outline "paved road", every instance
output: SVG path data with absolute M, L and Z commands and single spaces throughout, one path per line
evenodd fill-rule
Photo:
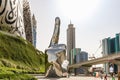
M 39 80 L 102 80 L 99 78 L 92 77 L 80 76 L 71 76 L 68 78 L 46 78 L 43 76 L 34 76 Z M 112 78 L 108 77 L 108 80 L 112 80 Z M 116 80 L 118 80 L 117 76 L 115 79 Z M 103 78 L 103 80 L 104 80 L 104 79 Z

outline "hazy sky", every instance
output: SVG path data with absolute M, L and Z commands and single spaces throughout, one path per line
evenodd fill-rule
M 29 0 L 30 2 L 31 9 L 32 13 L 34 13 L 37 20 L 37 47 L 39 50 L 44 51 L 46 47 L 47 48 L 48 48 L 53 32 L 54 29 L 55 17 L 60 17 L 61 21 L 61 27 L 60 32 L 59 43 L 63 43 L 66 44 L 66 31 L 70 22 L 71 19 L 72 25 L 73 23 L 75 28 L 76 34 L 76 48 L 81 48 L 83 52 L 84 51 L 88 52 L 90 54 L 95 54 L 95 56 L 98 56 L 100 54 L 101 50 L 100 49 L 97 53 L 96 50 L 98 49 L 101 40 L 107 37 L 114 37 L 116 33 L 119 33 L 120 31 L 120 0 Z

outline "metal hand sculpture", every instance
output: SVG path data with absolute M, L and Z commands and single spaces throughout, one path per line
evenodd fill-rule
M 56 44 L 58 44 L 59 37 L 60 29 L 60 19 L 61 18 L 57 17 L 55 19 L 55 26 L 53 35 L 51 39 L 51 41 L 49 47 L 54 46 Z
M 45 76 L 48 77 L 59 77 L 63 76 L 64 70 L 61 65 L 62 65 L 62 64 L 66 58 L 66 53 L 65 55 L 66 51 L 66 47 L 65 44 L 58 44 L 60 29 L 60 19 L 61 18 L 57 17 L 55 19 L 55 26 L 53 35 L 51 39 L 50 45 L 49 45 L 48 49 L 45 50 L 45 52 L 48 56 L 47 60 L 48 60 L 49 65 L 50 66 L 46 65 L 47 67 Z

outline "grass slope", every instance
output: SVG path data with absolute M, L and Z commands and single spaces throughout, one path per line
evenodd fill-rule
M 6 67 L 11 69 L 12 70 L 11 68 L 14 68 L 13 71 L 17 71 L 14 69 L 21 69 L 26 72 L 28 71 L 29 72 L 44 72 L 45 65 L 44 67 L 45 59 L 45 55 L 41 52 L 35 49 L 32 45 L 32 44 L 20 37 L 4 32 L 0 31 L 0 70 L 2 70 L 2 68 Z

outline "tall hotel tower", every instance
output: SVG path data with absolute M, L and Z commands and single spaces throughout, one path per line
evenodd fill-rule
M 69 61 L 71 57 L 70 54 L 72 49 L 75 48 L 75 27 L 74 29 L 73 24 L 70 23 L 68 26 L 67 33 L 67 57 L 68 61 Z

